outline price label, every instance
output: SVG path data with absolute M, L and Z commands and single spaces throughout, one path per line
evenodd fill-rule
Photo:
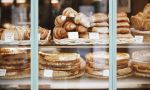
M 38 34 L 38 39 L 40 42 L 40 38 L 41 34 L 39 32 Z
M 99 34 L 100 33 L 96 33 L 92 32 L 93 33 L 89 33 L 89 39 L 100 39 Z
M 103 70 L 103 76 L 109 76 L 109 70 Z
M 12 32 L 5 32 L 5 41 L 8 42 L 14 41 L 14 33 Z
M 53 70 L 44 70 L 44 77 L 53 77 Z
M 15 1 L 13 0 L 1 0 L 2 3 L 13 3 Z
M 143 36 L 135 36 L 134 38 L 134 42 L 138 43 L 142 43 L 144 38 Z
M 71 39 L 79 39 L 79 35 L 78 32 L 68 32 L 68 38 Z
M 5 76 L 6 74 L 6 69 L 0 69 L 0 76 Z

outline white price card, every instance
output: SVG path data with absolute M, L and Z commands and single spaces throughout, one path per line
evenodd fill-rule
M 14 41 L 14 33 L 12 32 L 5 32 L 5 41 L 8 42 Z
M 93 32 L 89 33 L 89 39 L 100 39 L 99 34 L 99 33 L 98 33 Z
M 79 39 L 79 35 L 78 32 L 68 32 L 68 38 L 71 39 Z
M 143 36 L 135 36 L 134 38 L 134 42 L 138 43 L 142 43 L 144 38 Z
M 44 70 L 44 77 L 53 77 L 53 70 Z
M 13 3 L 15 1 L 13 0 L 1 0 L 2 3 Z
M 40 38 L 41 34 L 39 32 L 38 34 L 38 39 L 40 42 Z
M 103 76 L 109 76 L 109 70 L 103 70 Z
M 6 74 L 6 69 L 0 69 L 0 76 L 5 76 Z

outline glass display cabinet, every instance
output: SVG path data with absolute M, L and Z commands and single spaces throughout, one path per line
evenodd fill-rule
M 77 0 L 0 0 L 0 90 L 74 90 L 150 90 L 150 17 L 150 0 Z

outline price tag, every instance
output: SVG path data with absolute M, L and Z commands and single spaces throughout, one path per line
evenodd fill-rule
M 44 77 L 53 77 L 53 70 L 44 70 Z
M 109 76 L 109 70 L 103 70 L 103 76 Z
M 12 32 L 5 32 L 5 41 L 8 42 L 14 41 L 14 33 Z
M 89 33 L 89 39 L 100 39 L 99 34 L 100 33 L 96 33 L 92 32 L 93 33 Z
M 0 76 L 5 76 L 6 74 L 6 69 L 0 69 Z
M 134 42 L 138 43 L 142 43 L 144 38 L 143 36 L 135 36 L 134 38 Z
M 40 42 L 40 38 L 41 34 L 39 32 L 38 34 L 38 39 Z
M 78 32 L 68 32 L 68 38 L 71 39 L 79 39 L 79 35 Z
M 13 0 L 1 0 L 2 3 L 13 3 L 15 1 Z

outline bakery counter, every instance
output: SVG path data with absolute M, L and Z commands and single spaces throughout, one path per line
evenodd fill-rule
M 46 89 L 108 89 L 108 80 L 101 80 L 90 78 L 83 77 L 81 78 L 70 80 L 52 80 L 44 79 L 40 79 L 39 84 L 40 84 L 40 88 L 43 89 L 43 88 Z M 150 88 L 150 83 L 149 79 L 145 78 L 140 78 L 130 77 L 130 78 L 118 80 L 117 85 L 118 89 L 136 89 L 134 88 L 143 89 Z M 15 88 L 20 90 L 22 89 L 26 89 L 30 87 L 30 80 L 28 79 L 21 79 L 19 80 L 0 80 L 0 87 L 7 88 Z

